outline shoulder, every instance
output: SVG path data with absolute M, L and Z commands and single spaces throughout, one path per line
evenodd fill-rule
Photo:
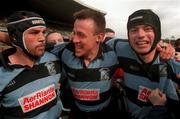
M 56 44 L 54 47 L 50 52 L 56 55 L 56 56 L 60 55 L 58 54 L 63 51 L 66 46 L 67 48 L 67 45 L 71 43 L 68 42 L 62 42 L 64 43 Z
M 111 47 L 116 51 L 123 48 L 128 47 L 129 47 L 129 44 L 127 39 L 121 39 L 116 38 L 109 40 L 106 44 L 110 46 Z
M 72 59 L 72 57 L 75 58 L 74 53 L 74 47 L 73 43 L 69 43 L 69 45 L 68 43 L 60 53 L 59 51 L 59 55 L 63 61 L 64 60 L 65 60 L 71 57 Z
M 0 88 L 0 92 L 8 85 L 10 81 L 14 79 L 14 77 L 15 77 L 24 70 L 24 68 L 10 69 L 5 68 L 1 66 L 0 67 L 0 83 L 1 81 L 0 85 L 1 84 Z
M 43 62 L 52 61 L 59 60 L 59 58 L 55 55 L 54 54 L 49 52 L 45 52 L 43 56 L 40 58 L 40 62 L 43 63 Z
M 106 42 L 106 44 L 111 45 L 116 45 L 118 43 L 124 43 L 122 44 L 127 43 L 128 43 L 128 40 L 126 39 L 114 38 Z
M 16 48 L 11 46 L 10 46 L 6 49 L 2 49 L 4 50 L 0 51 L 0 66 L 2 66 L 6 68 L 8 67 L 8 60 L 9 62 L 8 57 L 9 56 L 15 53 L 16 52 Z
M 180 62 L 175 60 L 176 59 L 170 59 L 168 62 L 168 63 L 172 68 L 173 70 L 176 74 L 180 74 Z

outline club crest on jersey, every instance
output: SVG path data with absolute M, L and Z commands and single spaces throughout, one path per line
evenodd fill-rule
M 56 73 L 55 66 L 54 62 L 48 62 L 46 63 L 45 64 L 45 65 L 49 73 L 49 75 L 55 75 Z
M 110 70 L 107 68 L 102 68 L 99 70 L 100 74 L 100 80 L 109 80 L 110 79 L 109 74 Z
M 160 76 L 163 77 L 167 77 L 168 73 L 167 71 L 167 67 L 163 67 L 160 71 Z

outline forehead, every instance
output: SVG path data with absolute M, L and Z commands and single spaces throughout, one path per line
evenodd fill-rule
M 31 27 L 26 30 L 27 31 L 41 31 L 39 32 L 43 31 L 42 32 L 46 30 L 47 28 L 43 26 L 34 26 L 36 27 Z
M 95 24 L 93 20 L 91 19 L 77 19 L 74 24 L 74 28 L 83 29 L 94 29 L 95 28 Z
M 58 33 L 54 32 L 55 33 L 51 33 L 47 36 L 50 37 L 60 37 L 62 36 Z
M 76 20 L 74 24 L 73 32 L 82 33 L 87 35 L 90 34 L 88 35 L 96 33 L 96 27 L 94 21 L 91 19 L 83 19 L 81 20 Z

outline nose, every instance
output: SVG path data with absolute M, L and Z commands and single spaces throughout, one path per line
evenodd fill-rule
M 41 32 L 40 32 L 38 36 L 38 41 L 43 42 L 45 42 L 45 33 Z
M 140 37 L 144 37 L 146 32 L 145 33 L 144 29 L 140 28 L 139 30 L 138 28 L 138 36 Z
M 79 38 L 76 34 L 72 34 L 71 39 L 71 40 L 73 43 L 77 43 L 81 41 L 80 40 Z

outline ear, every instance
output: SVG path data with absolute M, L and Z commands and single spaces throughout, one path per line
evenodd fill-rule
M 97 39 L 96 42 L 103 42 L 105 35 L 105 33 L 100 33 L 97 35 Z
M 16 39 L 14 35 L 10 35 L 9 37 L 11 41 L 16 41 Z

